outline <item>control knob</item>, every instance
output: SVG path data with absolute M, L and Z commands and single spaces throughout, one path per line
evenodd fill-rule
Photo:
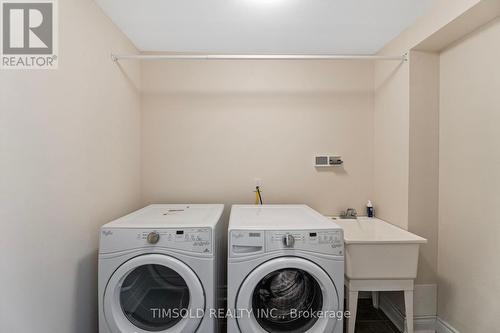
M 283 239 L 284 246 L 288 248 L 293 248 L 295 241 L 295 239 L 293 235 L 289 234 L 287 234 Z
M 147 239 L 148 243 L 153 244 L 154 244 L 158 243 L 160 236 L 157 232 L 152 232 L 148 234 Z

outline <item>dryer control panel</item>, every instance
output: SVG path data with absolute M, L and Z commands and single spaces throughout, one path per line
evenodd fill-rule
M 101 235 L 101 244 L 100 253 L 106 253 L 120 251 L 126 249 L 140 248 L 148 246 L 173 249 L 184 251 L 208 254 L 213 254 L 212 232 L 210 228 L 181 228 L 179 229 L 118 229 L 102 230 Z
M 297 250 L 312 251 L 317 253 L 321 253 L 335 255 L 344 255 L 344 244 L 342 231 L 338 230 L 300 231 L 293 230 L 289 231 L 266 231 L 266 251 L 293 249 Z

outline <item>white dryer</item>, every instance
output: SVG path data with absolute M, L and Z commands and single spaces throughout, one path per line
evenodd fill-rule
M 283 332 L 300 333 L 342 333 L 343 292 L 344 288 L 344 249 L 342 229 L 332 221 L 305 205 L 275 205 L 253 206 L 236 205 L 232 207 L 229 225 L 228 250 L 228 333 L 279 333 Z
M 219 240 L 224 233 L 222 220 L 223 205 L 151 205 L 105 225 L 101 228 L 99 255 L 99 333 L 148 333 L 153 332 L 170 333 L 217 332 L 217 320 L 209 314 L 209 310 L 219 308 L 218 296 L 221 267 L 217 259 L 218 248 L 225 244 Z

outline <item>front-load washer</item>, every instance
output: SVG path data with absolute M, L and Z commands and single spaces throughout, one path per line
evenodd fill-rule
M 219 247 L 225 245 L 220 238 L 224 233 L 221 217 L 224 209 L 223 205 L 151 205 L 105 225 L 101 229 L 99 255 L 99 333 L 148 333 L 153 332 L 170 333 L 217 332 L 218 324 L 215 316 L 210 316 L 210 309 L 219 309 L 218 294 L 221 268 L 217 266 L 222 264 L 217 258 Z
M 227 317 L 228 333 L 278 333 L 282 332 L 303 333 L 341 333 L 343 328 L 344 249 L 342 229 L 332 221 L 305 205 L 270 205 L 256 206 L 234 205 L 231 210 L 229 226 L 228 249 L 228 302 Z

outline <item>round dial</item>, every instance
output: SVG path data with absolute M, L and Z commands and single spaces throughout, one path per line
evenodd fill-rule
M 152 232 L 148 234 L 147 239 L 148 243 L 153 244 L 154 244 L 158 243 L 160 236 L 157 232 Z

